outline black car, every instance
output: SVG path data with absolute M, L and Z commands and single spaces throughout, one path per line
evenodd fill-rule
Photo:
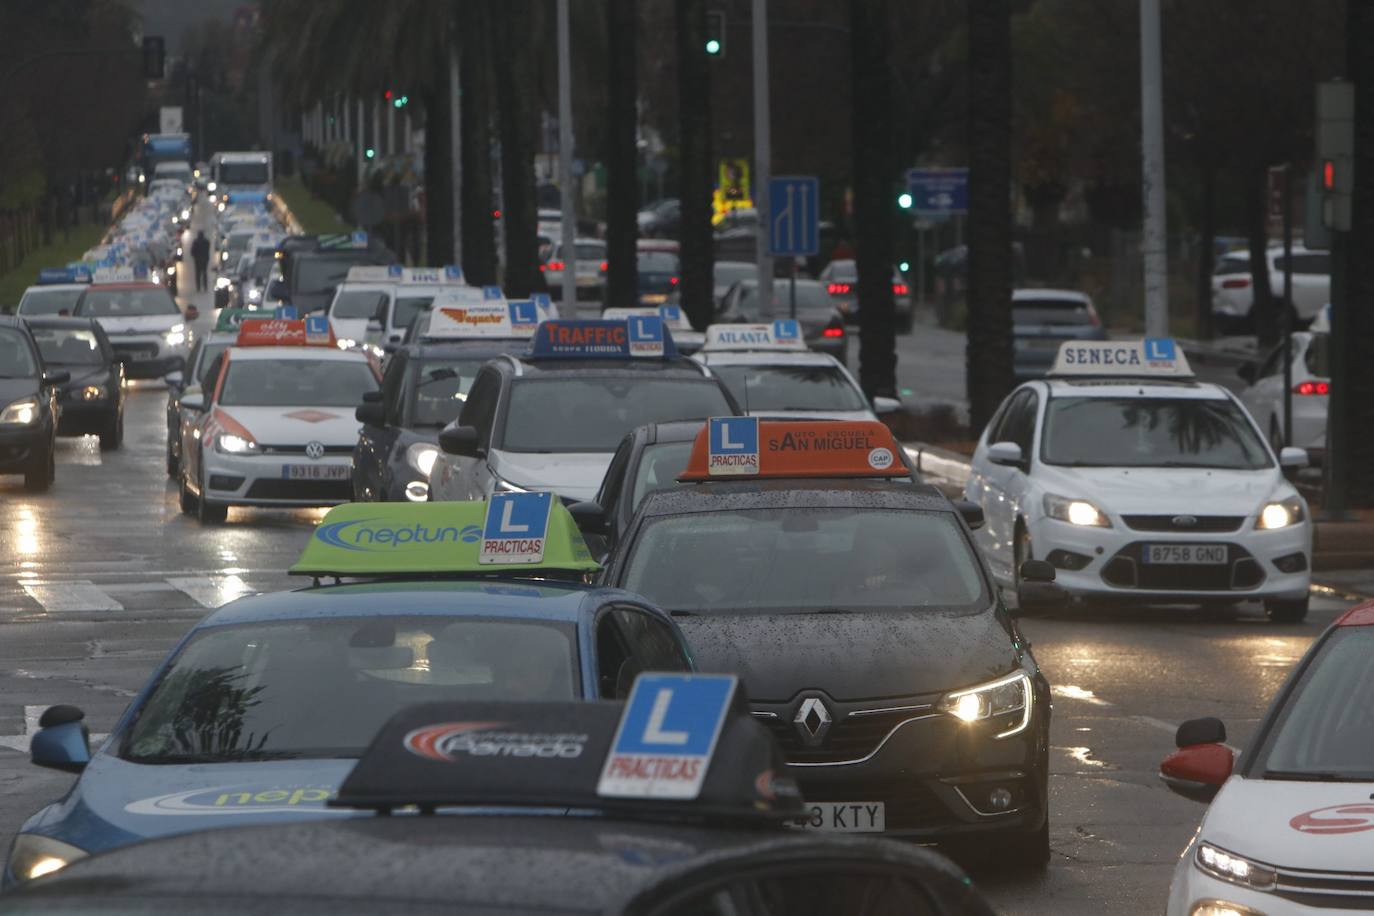
M 676 290 L 679 282 L 680 266 L 678 256 L 670 252 L 649 250 L 637 252 L 638 304 L 642 306 L 657 306 L 667 303 L 670 297 Z
M 27 323 L 48 370 L 68 372 L 69 379 L 60 385 L 58 394 L 61 410 L 58 435 L 99 435 L 101 450 L 113 450 L 121 446 L 124 430 L 125 380 L 123 364 L 116 355 L 100 324 L 93 319 L 44 317 L 27 319 Z
M 750 418 L 713 420 L 694 446 L 685 476 L 699 482 L 649 494 L 605 565 L 602 581 L 643 594 L 678 617 L 700 670 L 737 672 L 749 691 L 755 716 L 772 730 L 785 751 L 817 825 L 930 841 L 975 842 L 1007 866 L 1044 867 L 1048 858 L 1048 791 L 1049 687 L 976 548 L 969 525 L 982 523 L 977 507 L 953 504 L 933 487 L 913 483 L 895 457 L 895 443 L 878 422 L 758 422 L 753 474 L 708 477 L 706 444 L 725 423 L 729 442 L 748 442 Z M 1019 603 L 1026 609 L 1062 598 L 1047 563 L 1029 562 Z
M 599 790 L 622 742 L 616 726 L 631 720 L 618 703 L 428 703 L 393 716 L 329 803 L 342 817 L 208 830 L 128 846 L 75 862 L 53 875 L 34 880 L 0 900 L 0 913 L 206 912 L 343 914 L 408 913 L 634 914 L 638 916 L 829 916 L 840 913 L 858 916 L 991 916 L 993 910 L 956 866 L 931 851 L 889 841 L 808 834 L 788 827 L 802 809 L 795 785 L 775 769 L 782 762 L 766 731 L 734 711 L 727 716 L 705 761 L 698 793 L 670 798 L 607 795 Z M 407 805 L 423 813 L 387 816 Z
M 270 284 L 265 295 L 268 300 L 278 300 L 295 307 L 299 315 L 322 311 L 328 308 L 336 287 L 346 278 L 349 268 L 356 265 L 384 266 L 392 263 L 397 259 L 377 238 L 369 237 L 356 242 L 350 241 L 350 236 L 323 236 L 288 237 L 278 249 L 283 252 L 282 267 L 283 279 Z
M 479 369 L 489 360 L 507 353 L 524 351 L 529 341 L 511 338 L 401 344 L 387 355 L 381 391 L 367 396 L 355 413 L 362 426 L 353 459 L 353 488 L 355 501 L 426 501 L 429 493 L 429 472 L 439 454 L 438 432 L 457 418 Z
M 55 479 L 55 443 L 60 410 L 56 389 L 70 378 L 66 371 L 45 371 L 39 349 L 23 320 L 0 315 L 0 474 L 24 474 L 26 488 L 32 492 L 46 491 Z
M 776 279 L 773 288 L 774 318 L 794 317 L 801 323 L 805 344 L 811 349 L 830 354 L 843 364 L 847 364 L 848 340 L 843 315 L 831 298 L 825 286 L 814 280 L 795 280 L 795 317 L 792 307 L 793 288 L 790 280 Z M 716 321 L 722 323 L 756 323 L 762 320 L 757 279 L 744 279 L 736 282 L 725 295 L 719 308 Z

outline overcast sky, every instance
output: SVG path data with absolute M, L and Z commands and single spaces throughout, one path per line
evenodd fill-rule
M 179 55 L 182 35 L 189 27 L 211 19 L 216 19 L 229 23 L 235 8 L 251 4 L 252 0 L 134 0 L 134 6 L 143 15 L 144 35 L 161 35 L 165 38 L 168 54 Z

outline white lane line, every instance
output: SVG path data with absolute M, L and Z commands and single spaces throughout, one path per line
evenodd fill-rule
M 238 575 L 215 576 L 170 578 L 165 581 L 176 589 L 181 591 L 204 607 L 214 609 L 240 597 L 255 592 Z
M 41 584 L 22 583 L 25 592 L 48 612 L 90 611 L 95 610 L 114 611 L 123 610 L 123 605 L 108 595 L 105 591 L 88 581 L 70 581 L 61 583 Z
M 0 746 L 21 752 L 28 753 L 32 736 L 38 729 L 38 722 L 44 710 L 49 707 L 42 705 L 24 705 L 24 731 L 21 735 L 0 736 Z M 92 747 L 97 746 L 107 738 L 108 734 L 91 734 L 88 741 Z
M 1052 687 L 1052 695 L 1057 698 L 1073 699 L 1106 709 L 1117 709 L 1116 704 L 1096 696 L 1092 691 L 1073 685 L 1060 685 Z M 1166 732 L 1172 736 L 1176 734 L 1178 725 L 1147 715 L 1128 714 L 1123 718 Z M 1234 753 L 1239 754 L 1241 750 L 1229 744 L 1222 744 Z

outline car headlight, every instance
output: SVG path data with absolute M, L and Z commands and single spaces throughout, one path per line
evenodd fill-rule
M 529 492 L 527 489 L 516 485 L 499 477 L 494 477 L 493 493 L 518 493 Z
M 169 265 L 166 269 L 166 273 L 169 277 L 174 275 L 176 271 L 175 265 Z
M 9 859 L 9 870 L 19 882 L 28 881 L 57 871 L 78 860 L 89 856 L 86 851 L 67 843 L 48 837 L 36 834 L 21 833 L 16 836 Z
M 191 214 L 189 209 L 182 209 L 180 216 L 182 220 L 189 220 Z
M 226 204 L 222 201 L 218 203 L 217 208 L 218 212 L 223 212 L 226 208 Z
M 39 414 L 39 403 L 37 397 L 29 397 L 11 403 L 0 411 L 0 425 L 17 425 L 26 426 L 35 423 Z
M 206 186 L 208 191 L 213 192 L 217 191 L 217 183 L 214 181 L 209 181 Z
M 1081 499 L 1071 499 L 1046 493 L 1043 500 L 1046 516 L 1078 526 L 1112 528 L 1112 522 L 1093 502 Z
M 430 443 L 415 443 L 407 448 L 406 459 L 409 464 L 427 478 L 431 472 L 439 453 L 439 449 Z
M 226 289 L 232 286 L 232 282 L 230 278 L 225 276 L 221 276 L 216 279 L 215 286 L 215 290 Z
M 1277 877 L 1276 872 L 1272 867 L 1229 852 L 1206 842 L 1199 842 L 1195 857 L 1195 863 L 1200 870 L 1216 878 L 1256 890 L 1270 890 L 1275 886 Z
M 335 341 L 338 349 L 351 350 L 358 347 L 358 341 L 350 338 L 342 338 Z
M 1021 671 L 985 684 L 949 693 L 940 701 L 939 709 L 968 724 L 985 720 L 996 720 L 1002 729 L 993 737 L 1004 738 L 1017 734 L 1028 727 L 1031 718 L 1033 703 L 1033 688 L 1029 675 Z
M 1305 520 L 1304 501 L 1296 495 L 1287 499 L 1268 503 L 1262 507 L 1257 519 L 1255 528 L 1259 530 L 1272 530 L 1284 528 Z
M 99 400 L 107 397 L 107 391 L 104 386 L 96 385 L 91 385 L 83 387 L 80 393 L 83 400 L 90 401 Z
M 166 343 L 169 347 L 175 347 L 183 345 L 186 341 L 186 328 L 184 324 L 180 323 L 174 325 L 165 332 L 163 336 Z
M 262 297 L 262 289 L 254 287 L 248 291 L 247 298 L 251 301 L 259 301 Z
M 1190 912 L 1190 916 L 1264 916 L 1264 914 L 1244 905 L 1221 900 L 1205 900 L 1195 903 Z
M 230 433 L 222 433 L 215 440 L 215 449 L 224 454 L 239 455 L 257 452 L 259 447 L 254 440 Z

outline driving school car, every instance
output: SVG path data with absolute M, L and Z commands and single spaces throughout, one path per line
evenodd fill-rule
M 1346 612 L 1316 640 L 1292 672 L 1238 762 L 1226 741 L 1225 725 L 1216 718 L 1192 719 L 1178 727 L 1175 751 L 1161 764 L 1160 775 L 1167 786 L 1185 797 L 1212 803 L 1175 868 L 1167 909 L 1169 916 L 1282 914 L 1350 914 L 1374 910 L 1374 666 L 1374 602 L 1366 602 Z
M 193 335 L 187 323 L 199 317 L 195 306 L 187 306 L 184 316 L 168 289 L 148 280 L 146 271 L 140 272 L 132 268 L 100 268 L 94 272 L 92 284 L 83 291 L 72 310 L 72 316 L 97 319 L 109 338 L 115 353 L 124 364 L 127 377 L 135 379 L 158 378 L 183 367 Z
M 623 321 L 633 317 L 638 317 L 658 315 L 672 334 L 674 342 L 681 354 L 691 355 L 699 351 L 705 342 L 705 334 L 694 329 L 681 306 L 674 304 L 665 304 L 654 307 L 621 308 L 617 307 L 604 309 L 600 315 L 603 320 Z
M 1129 341 L 1069 341 L 1061 345 L 1054 370 L 1044 379 L 1025 383 L 1007 397 L 983 433 L 972 458 L 966 498 L 984 507 L 986 525 L 977 535 L 998 580 L 1014 585 L 1022 561 L 1043 558 L 1056 568 L 1060 585 L 1083 600 L 1211 603 L 1261 599 L 1271 620 L 1293 622 L 1307 615 L 1312 539 L 1307 504 L 1283 473 L 1307 463 L 1305 450 L 1284 448 L 1275 454 L 1240 401 L 1222 386 L 1197 381 L 1182 350 L 1169 338 Z
M 314 578 L 313 587 L 239 599 L 208 615 L 172 650 L 93 754 L 81 710 L 65 705 L 46 710 L 30 746 L 34 764 L 80 774 L 70 792 L 26 821 L 13 845 L 4 875 L 7 884 L 38 878 L 92 853 L 144 839 L 195 830 L 349 813 L 325 806 L 386 721 L 402 708 L 425 702 L 551 701 L 624 698 L 639 670 L 689 671 L 693 663 L 673 619 L 635 595 L 581 583 L 596 566 L 566 509 L 546 494 L 514 494 L 485 503 L 355 505 L 333 508 L 316 528 L 291 573 Z M 320 585 L 325 577 L 346 579 L 346 584 Z
M 201 385 L 188 387 L 181 397 L 180 409 L 198 414 L 197 421 L 184 426 L 181 454 L 180 493 L 181 509 L 206 524 L 224 521 L 229 506 L 320 506 L 346 502 L 351 496 L 352 452 L 357 439 L 357 425 L 351 413 L 364 394 L 378 390 L 377 366 L 361 353 L 338 350 L 323 315 L 299 320 L 246 320 L 241 323 L 235 345 L 217 357 Z

